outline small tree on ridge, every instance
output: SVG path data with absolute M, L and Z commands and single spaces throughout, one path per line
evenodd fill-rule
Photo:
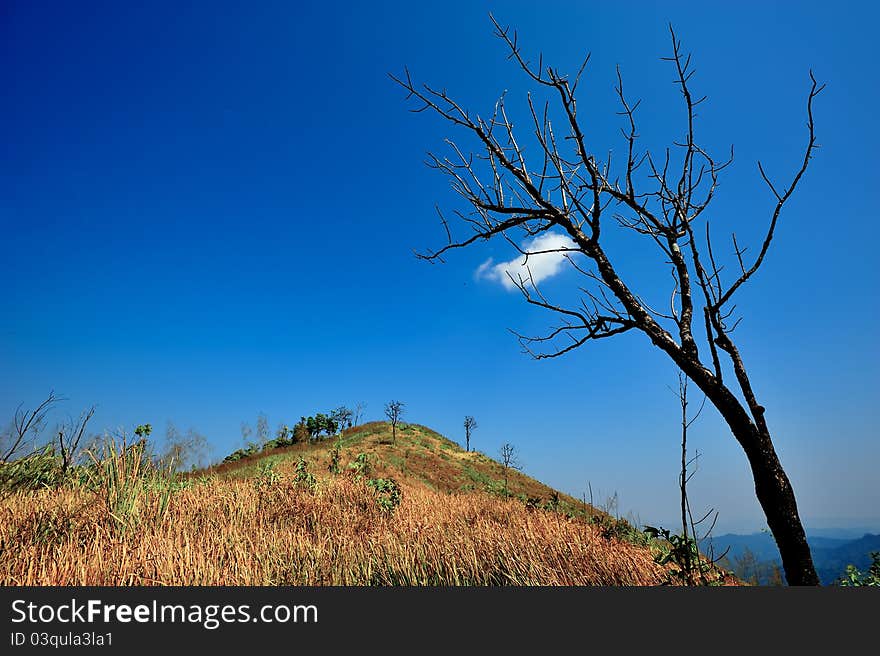
M 469 447 L 472 431 L 476 429 L 478 425 L 476 421 L 472 416 L 469 415 L 464 418 L 464 425 L 466 441 L 466 451 L 469 452 Z
M 396 429 L 404 410 L 404 404 L 401 402 L 392 400 L 386 404 L 384 409 L 386 417 L 388 418 L 392 426 L 392 442 L 396 442 Z

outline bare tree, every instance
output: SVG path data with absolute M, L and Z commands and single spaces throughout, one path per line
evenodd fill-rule
M 66 473 L 70 467 L 75 461 L 80 454 L 80 449 L 82 442 L 88 423 L 92 419 L 97 407 L 93 405 L 82 413 L 77 421 L 71 420 L 59 427 L 57 433 L 58 444 L 62 462 L 61 463 L 62 474 Z
M 392 400 L 386 404 L 384 409 L 386 417 L 388 418 L 392 426 L 392 441 L 396 443 L 396 434 L 397 426 L 403 414 L 404 408 L 404 404 L 401 402 Z
M 166 425 L 165 440 L 161 453 L 162 455 L 158 457 L 158 461 L 162 466 L 172 470 L 182 468 L 182 462 L 185 457 L 186 446 L 184 437 L 173 422 L 169 420 Z
M 363 416 L 364 411 L 366 407 L 366 403 L 362 402 L 358 402 L 355 407 L 353 414 L 353 418 L 352 425 L 357 427 L 361 423 Z
M 693 538 L 689 534 L 689 527 L 693 524 L 693 520 L 687 492 L 687 486 L 694 473 L 689 471 L 690 464 L 696 464 L 696 456 L 689 461 L 687 453 L 687 435 L 689 427 L 697 419 L 703 408 L 703 405 L 692 419 L 688 419 L 688 401 L 687 397 L 688 385 L 688 380 L 679 370 L 678 379 L 678 395 L 681 411 L 681 461 L 679 477 L 680 506 L 681 514 L 682 537 L 686 545 L 692 538 L 697 546 L 696 531 L 693 531 Z M 686 549 L 683 567 L 688 583 L 692 582 L 692 576 L 695 564 L 691 562 L 691 551 Z
M 701 415 L 708 397 L 703 397 L 699 407 L 693 417 L 689 417 L 688 378 L 679 370 L 677 396 L 680 404 L 681 454 L 679 481 L 681 523 L 682 531 L 681 535 L 684 544 L 682 568 L 685 582 L 689 584 L 700 583 L 704 585 L 708 584 L 707 572 L 726 556 L 727 550 L 716 558 L 712 546 L 710 537 L 718 518 L 718 514 L 714 509 L 710 509 L 695 521 L 691 508 L 687 486 L 695 474 L 700 455 L 698 450 L 693 457 L 688 457 L 688 429 Z M 707 557 L 704 563 L 700 546 L 706 539 L 710 539 Z M 708 521 L 708 528 L 700 534 L 697 528 Z
M 822 89 L 813 76 L 806 103 L 808 137 L 802 159 L 787 187 L 772 183 L 760 162 L 757 169 L 773 196 L 768 225 L 755 259 L 746 259 L 746 249 L 732 236 L 733 275 L 728 274 L 712 238 L 708 220 L 698 222 L 714 197 L 720 174 L 733 160 L 718 161 L 696 142 L 695 109 L 705 98 L 694 98 L 689 85 L 694 71 L 671 27 L 672 55 L 666 59 L 672 66 L 685 111 L 684 134 L 658 158 L 648 150 L 640 152 L 635 116 L 639 103 L 627 100 L 619 70 L 617 90 L 623 121 L 624 154 L 618 175 L 613 174 L 610 155 L 604 161 L 591 152 L 585 127 L 578 113 L 576 91 L 589 56 L 572 79 L 539 60 L 536 65 L 525 59 L 515 32 L 492 21 L 511 58 L 540 92 L 549 94 L 543 103 L 530 93 L 527 100 L 531 137 L 528 150 L 519 140 L 502 95 L 487 119 L 469 112 L 442 89 L 414 83 L 408 70 L 403 78 L 392 76 L 419 104 L 413 111 L 434 113 L 475 140 L 475 149 L 462 148 L 449 139 L 449 156 L 430 155 L 430 165 L 449 177 L 455 192 L 464 200 L 469 212 L 455 212 L 468 229 L 467 235 L 454 238 L 449 220 L 439 212 L 448 243 L 419 257 L 440 262 L 448 252 L 500 235 L 522 255 L 522 273 L 506 273 L 528 303 L 553 313 L 561 322 L 543 336 L 517 335 L 525 350 L 537 358 L 557 357 L 589 342 L 633 331 L 643 334 L 701 390 L 725 420 L 750 463 L 757 496 L 780 551 L 788 584 L 819 584 L 799 514 L 793 489 L 776 453 L 765 416 L 732 333 L 740 320 L 734 316 L 733 296 L 756 274 L 769 250 L 783 208 L 804 175 L 815 148 L 812 102 Z M 624 280 L 604 246 L 609 207 L 614 224 L 652 241 L 659 250 L 672 277 L 669 308 L 661 311 L 649 304 L 628 279 Z M 583 278 L 578 303 L 551 302 L 539 289 L 529 267 L 530 258 L 553 253 Z M 551 120 L 551 106 L 563 125 L 558 137 Z M 551 248 L 536 246 L 547 235 L 558 235 Z M 527 163 L 527 152 L 538 156 Z
M 189 428 L 185 434 L 181 433 L 170 420 L 166 428 L 165 441 L 162 454 L 158 459 L 160 464 L 170 469 L 182 471 L 206 465 L 210 456 L 210 448 L 206 437 L 194 428 Z
M 240 428 L 242 439 L 242 444 L 247 447 L 251 445 L 250 438 L 253 433 L 253 428 L 246 422 L 242 422 Z
M 505 495 L 509 494 L 509 473 L 511 469 L 520 470 L 522 467 L 519 461 L 516 449 L 511 443 L 504 443 L 500 450 L 500 455 L 504 481 L 504 491 Z
M 206 436 L 195 428 L 191 427 L 187 430 L 186 437 L 187 450 L 185 454 L 186 458 L 183 462 L 189 469 L 205 467 L 210 463 L 211 457 L 211 447 Z
M 45 426 L 47 416 L 54 406 L 65 399 L 57 397 L 52 390 L 44 400 L 32 410 L 26 409 L 20 404 L 14 414 L 11 426 L 0 441 L 0 461 L 4 462 L 13 459 L 24 446 L 27 435 L 31 434 L 32 438 L 36 439 Z
M 270 432 L 268 419 L 265 413 L 260 412 L 257 417 L 256 428 L 256 438 L 261 448 L 270 440 Z
M 464 425 L 466 441 L 466 451 L 469 452 L 469 447 L 471 435 L 472 431 L 476 429 L 478 425 L 474 417 L 468 415 L 464 419 Z

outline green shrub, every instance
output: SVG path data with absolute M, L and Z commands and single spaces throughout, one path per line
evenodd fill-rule
M 281 474 L 277 471 L 275 461 L 267 460 L 260 463 L 259 472 L 255 480 L 255 486 L 259 489 L 267 488 L 276 485 L 281 479 Z
M 560 510 L 560 500 L 559 493 L 554 490 L 551 494 L 549 500 L 544 503 L 542 507 L 547 510 L 551 511 L 556 512 Z
M 654 538 L 648 532 L 644 532 L 634 527 L 626 520 L 622 518 L 616 518 L 611 515 L 606 514 L 602 515 L 595 515 L 589 518 L 590 523 L 598 527 L 602 537 L 606 539 L 615 538 L 629 542 L 636 545 L 646 546 L 652 542 Z M 647 530 L 653 527 L 646 527 Z
M 846 587 L 860 587 L 864 586 L 875 587 L 880 587 L 880 551 L 870 553 L 872 562 L 867 572 L 862 572 L 853 565 L 847 566 L 845 575 L 839 581 L 839 585 Z
M 348 466 L 348 469 L 354 473 L 355 479 L 359 479 L 362 477 L 368 477 L 372 469 L 371 465 L 369 461 L 368 455 L 364 453 L 360 453 Z
M 314 475 L 308 471 L 308 465 L 306 460 L 301 456 L 300 456 L 295 467 L 295 474 L 294 479 L 295 483 L 313 490 L 316 486 L 316 479 Z
M 335 441 L 334 445 L 330 450 L 330 461 L 328 469 L 331 474 L 338 474 L 341 472 L 340 457 L 342 439 L 341 436 Z
M 251 442 L 245 448 L 239 449 L 224 458 L 223 462 L 235 462 L 241 459 L 248 457 L 257 453 L 262 449 L 257 443 Z M 274 439 L 273 441 L 267 442 L 267 449 L 269 444 L 274 443 Z
M 717 567 L 700 553 L 698 543 L 693 537 L 676 534 L 668 529 L 645 526 L 645 531 L 641 534 L 651 540 L 652 546 L 656 549 L 655 562 L 661 565 L 673 564 L 668 573 L 670 581 L 677 580 L 686 585 L 697 585 L 710 586 L 723 585 L 727 573 Z
M 224 458 L 223 462 L 234 462 L 240 460 L 248 455 L 244 449 L 239 449 L 234 452 L 228 455 Z
M 400 503 L 402 496 L 402 491 L 398 483 L 392 478 L 376 478 L 367 481 L 367 485 L 375 491 L 377 495 L 377 502 L 380 508 L 390 514 Z
M 543 507 L 541 497 L 531 496 L 524 493 L 520 493 L 517 497 L 525 506 L 528 510 L 533 511 Z

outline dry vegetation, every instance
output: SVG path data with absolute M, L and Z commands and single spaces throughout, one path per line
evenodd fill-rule
M 348 476 L 323 479 L 313 489 L 296 483 L 285 473 L 279 481 L 258 484 L 256 480 L 212 480 L 173 492 L 163 513 L 160 492 L 146 491 L 129 520 L 111 514 L 103 500 L 84 488 L 20 493 L 7 497 L 0 506 L 0 585 L 651 585 L 663 582 L 663 570 L 653 562 L 649 550 L 602 535 L 586 521 L 543 510 L 529 510 L 520 502 L 479 493 L 448 495 L 417 486 L 405 486 L 401 504 L 391 514 L 380 509 L 372 489 Z
M 12 497 L 3 504 L 0 528 L 0 583 L 7 585 L 399 585 L 513 584 L 518 585 L 633 585 L 661 583 L 663 574 L 646 549 L 601 536 L 593 526 L 546 511 L 528 511 L 522 504 L 481 494 L 450 496 L 418 488 L 405 490 L 403 503 L 392 515 L 381 511 L 372 492 L 362 484 L 343 478 L 323 484 L 314 491 L 284 481 L 261 490 L 244 481 L 216 481 L 176 492 L 165 515 L 124 528 L 84 491 L 64 490 Z
M 413 424 L 398 429 L 399 439 L 390 445 L 387 424 L 377 422 L 346 431 L 339 441 L 317 441 L 276 449 L 181 477 L 155 468 L 145 442 L 112 444 L 62 481 L 50 477 L 52 459 L 26 460 L 5 470 L 6 480 L 39 481 L 39 486 L 7 487 L 0 497 L 0 585 L 530 585 L 659 585 L 677 582 L 669 567 L 655 563 L 658 545 L 627 524 L 550 488 L 518 471 L 510 472 L 509 488 L 500 488 L 500 463 L 478 452 L 465 453 L 458 445 L 432 430 Z M 383 506 L 387 493 L 376 486 L 377 480 L 395 482 L 402 494 Z M 330 449 L 338 449 L 340 467 L 330 474 Z M 368 468 L 352 467 L 362 459 Z

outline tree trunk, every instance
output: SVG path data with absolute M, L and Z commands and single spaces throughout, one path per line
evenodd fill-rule
M 752 469 L 757 497 L 765 513 L 769 527 L 775 539 L 781 555 L 787 582 L 791 585 L 820 585 L 812 559 L 811 553 L 799 515 L 794 493 L 788 478 L 781 465 L 768 435 L 762 435 L 756 455 L 746 451 Z
M 765 514 L 768 525 L 778 547 L 788 585 L 819 585 L 811 553 L 799 515 L 794 492 L 776 453 L 768 431 L 759 429 L 738 400 L 727 387 L 716 382 L 712 384 L 698 376 L 696 381 L 724 418 L 749 460 L 755 486 L 756 496 Z

